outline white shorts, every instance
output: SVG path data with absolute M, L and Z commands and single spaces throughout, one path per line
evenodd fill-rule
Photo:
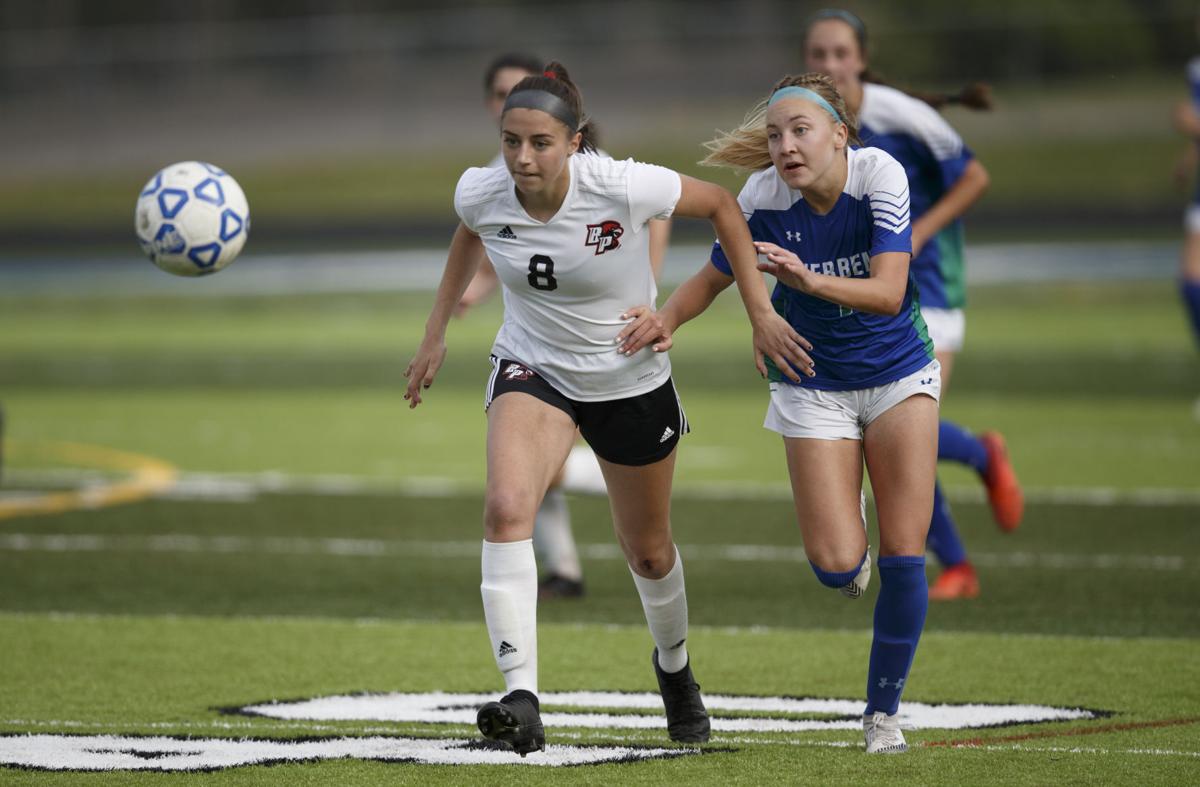
M 763 426 L 786 437 L 834 440 L 845 439 L 862 440 L 864 429 L 887 410 L 914 395 L 926 394 L 938 402 L 941 384 L 940 365 L 935 359 L 919 371 L 891 383 L 866 389 L 835 391 L 810 389 L 785 383 L 771 383 L 770 388 L 770 403 Z
M 1184 222 L 1185 230 L 1190 233 L 1200 233 L 1200 204 L 1196 203 L 1192 203 L 1185 209 Z
M 927 307 L 921 307 L 921 313 L 926 323 L 930 337 L 936 352 L 946 352 L 957 353 L 962 349 L 965 335 L 965 314 L 963 308 L 947 309 Z

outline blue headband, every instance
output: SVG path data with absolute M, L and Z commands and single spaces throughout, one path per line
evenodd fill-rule
M 830 114 L 836 123 L 846 123 L 831 104 L 817 93 L 809 89 L 797 86 L 786 86 L 775 91 L 769 99 L 768 106 L 773 105 L 778 101 L 787 98 L 799 98 L 813 102 Z

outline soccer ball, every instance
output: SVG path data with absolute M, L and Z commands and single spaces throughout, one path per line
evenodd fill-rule
M 186 161 L 167 166 L 154 175 L 140 192 L 135 211 L 135 231 L 142 249 L 159 268 L 176 275 L 194 277 L 217 272 L 234 260 L 243 248 L 250 226 L 248 203 L 242 189 L 232 177 L 218 167 L 199 161 Z

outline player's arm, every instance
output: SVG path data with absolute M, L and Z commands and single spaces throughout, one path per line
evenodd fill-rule
M 806 351 L 812 346 L 791 327 L 772 307 L 764 281 L 757 271 L 757 261 L 750 232 L 739 204 L 727 190 L 711 183 L 681 175 L 682 189 L 674 214 L 706 219 L 711 222 L 723 251 L 727 257 L 752 326 L 756 367 L 764 377 L 767 373 L 763 357 L 768 357 L 796 383 L 802 379 L 789 365 L 797 367 L 812 377 L 812 361 Z
M 471 307 L 481 304 L 491 297 L 499 285 L 499 279 L 494 267 L 481 245 L 480 250 L 481 256 L 476 274 L 471 280 L 455 309 L 454 316 L 462 318 Z
M 621 354 L 630 355 L 651 344 L 653 352 L 665 352 L 673 347 L 673 332 L 683 324 L 705 311 L 717 296 L 735 282 L 735 278 L 722 272 L 709 261 L 699 271 L 684 282 L 674 291 L 664 306 L 656 312 L 644 307 L 636 307 L 627 311 L 627 316 L 633 320 L 618 336 Z
M 965 167 L 961 175 L 947 191 L 918 219 L 912 223 L 912 243 L 914 255 L 920 252 L 921 248 L 941 230 L 963 215 L 983 194 L 990 185 L 990 177 L 987 171 L 977 159 L 972 158 Z
M 655 282 L 661 281 L 661 275 L 670 239 L 672 225 L 670 219 L 657 219 L 650 221 L 648 225 L 649 239 L 649 256 Z
M 870 278 L 852 278 L 816 273 L 803 264 L 795 254 L 772 243 L 755 243 L 760 254 L 766 255 L 766 261 L 759 264 L 758 269 L 774 276 L 784 284 L 800 291 L 849 308 L 882 315 L 897 315 L 902 307 L 907 287 L 910 256 L 907 252 L 884 252 L 870 256 Z
M 1194 138 L 1200 138 L 1200 117 L 1191 101 L 1181 101 L 1176 106 L 1174 116 L 1174 123 L 1177 130 L 1183 135 Z
M 409 381 L 404 398 L 410 402 L 410 410 L 422 402 L 421 390 L 429 388 L 446 355 L 445 335 L 447 326 L 453 312 L 478 269 L 481 259 L 486 256 L 480 237 L 460 222 L 450 246 L 447 263 L 435 299 L 434 306 L 426 324 L 425 335 L 415 356 L 406 369 L 405 376 Z

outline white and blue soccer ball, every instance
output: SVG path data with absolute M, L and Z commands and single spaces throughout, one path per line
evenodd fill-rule
M 183 161 L 163 168 L 150 179 L 140 193 L 135 210 L 135 230 L 142 249 L 159 268 L 176 275 L 193 277 L 216 273 L 234 260 L 243 249 L 250 226 L 249 208 L 245 195 L 234 178 L 216 166 L 198 161 Z

